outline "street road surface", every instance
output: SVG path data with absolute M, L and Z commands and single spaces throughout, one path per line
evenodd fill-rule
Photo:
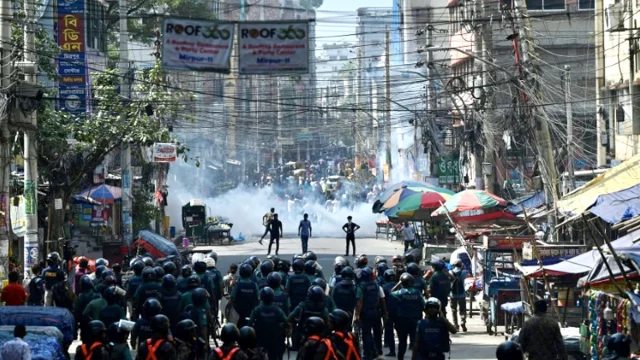
M 495 350 L 498 344 L 505 339 L 501 336 L 490 336 L 486 334 L 484 325 L 481 320 L 479 314 L 468 320 L 467 326 L 469 331 L 465 333 L 460 333 L 452 336 L 452 344 L 451 359 L 482 360 L 495 360 Z M 240 263 L 250 256 L 257 255 L 263 260 L 266 256 L 268 241 L 266 238 L 262 246 L 255 240 L 250 240 L 240 245 L 226 246 L 221 246 L 216 249 L 219 257 L 218 268 L 224 275 L 232 263 Z M 329 277 L 333 271 L 333 261 L 337 255 L 344 255 L 345 243 L 343 238 L 309 238 L 309 249 L 317 253 L 319 262 L 323 269 L 325 277 Z M 392 255 L 401 254 L 404 248 L 401 241 L 388 242 L 384 239 L 367 238 L 357 239 L 356 244 L 358 250 L 357 254 L 365 253 L 371 262 L 378 255 L 385 256 L 389 261 Z M 299 237 L 285 236 L 280 242 L 279 257 L 290 260 L 294 254 L 301 253 L 301 247 Z M 73 358 L 77 346 L 81 342 L 75 341 L 70 350 Z M 409 351 L 405 356 L 406 360 L 412 358 Z M 295 359 L 297 353 L 291 352 L 291 358 Z M 353 256 L 349 258 L 350 262 L 354 260 Z M 131 353 L 135 359 L 135 352 Z M 388 349 L 383 349 L 386 354 Z

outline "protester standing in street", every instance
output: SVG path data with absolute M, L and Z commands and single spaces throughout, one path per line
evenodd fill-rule
M 308 214 L 305 213 L 303 216 L 303 220 L 301 220 L 299 226 L 298 230 L 298 234 L 301 238 L 302 248 L 302 253 L 306 253 L 308 250 L 308 241 L 311 236 L 312 232 L 312 228 L 311 223 L 308 219 Z
M 9 273 L 9 278 L 8 276 L 9 283 L 2 288 L 2 292 L 0 296 L 0 301 L 4 302 L 5 306 L 19 306 L 24 305 L 27 300 L 27 294 L 25 289 L 18 281 L 18 273 L 14 271 Z
M 524 323 L 519 335 L 519 341 L 522 347 L 523 352 L 528 354 L 528 360 L 566 360 L 567 356 L 560 328 L 556 320 L 546 316 L 547 308 L 547 304 L 545 300 L 537 300 L 534 304 L 534 316 Z
M 404 241 L 404 249 L 405 253 L 410 247 L 412 247 L 415 240 L 415 234 L 413 229 L 410 225 L 408 221 L 405 221 L 401 231 Z
M 345 256 L 349 256 L 349 244 L 351 243 L 353 250 L 353 255 L 354 257 L 356 252 L 355 237 L 355 232 L 361 227 L 352 221 L 352 216 L 347 216 L 347 223 L 343 225 L 342 229 L 346 234 L 346 247 Z
M 278 218 L 278 214 L 274 214 L 272 220 L 271 220 L 267 229 L 270 233 L 270 242 L 268 248 L 268 252 L 267 256 L 271 254 L 271 249 L 274 241 L 276 245 L 275 251 L 275 255 L 278 255 L 279 247 L 279 241 L 283 236 L 282 222 Z
M 262 241 L 269 231 L 269 226 L 274 217 L 275 213 L 275 208 L 271 208 L 269 212 L 264 215 L 262 219 L 263 220 L 263 224 L 265 227 L 265 231 L 259 241 L 260 245 L 262 245 Z

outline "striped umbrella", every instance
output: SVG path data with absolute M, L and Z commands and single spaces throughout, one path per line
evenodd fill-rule
M 399 192 L 405 190 L 410 190 L 414 192 L 429 191 L 435 191 L 439 193 L 452 195 L 456 193 L 448 189 L 435 186 L 424 182 L 412 181 L 403 181 L 390 186 L 381 194 L 373 205 L 372 209 L 375 214 L 389 209 L 393 206 L 386 207 L 388 201 Z
M 401 200 L 398 205 L 386 212 L 386 216 L 407 219 L 419 220 L 429 218 L 432 209 L 439 207 L 443 203 L 453 196 L 452 195 L 431 190 L 426 190 L 426 191 L 415 193 L 408 196 Z
M 506 200 L 482 190 L 470 189 L 455 194 L 441 206 L 431 213 L 432 216 L 443 215 L 447 213 L 447 209 L 450 214 L 454 214 L 466 211 L 481 210 L 487 209 L 499 206 L 506 206 L 507 204 Z

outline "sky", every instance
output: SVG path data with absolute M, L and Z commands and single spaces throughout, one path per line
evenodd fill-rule
M 323 5 L 316 10 L 317 21 L 316 32 L 317 36 L 316 43 L 316 47 L 321 47 L 323 43 L 330 43 L 347 41 L 348 42 L 355 42 L 356 9 L 363 7 L 387 7 L 391 8 L 393 0 L 324 0 Z

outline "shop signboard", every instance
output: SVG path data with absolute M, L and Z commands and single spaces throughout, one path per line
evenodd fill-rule
M 460 177 L 459 158 L 452 156 L 443 156 L 438 159 L 438 172 L 439 184 L 444 185 L 449 185 L 460 184 Z
M 530 241 L 531 237 L 521 237 L 513 236 L 515 237 L 505 236 L 483 236 L 483 245 L 486 249 L 495 250 L 513 250 L 514 246 L 518 250 L 522 249 L 524 244 L 529 241 Z
M 57 59 L 57 71 L 60 78 L 58 88 L 59 94 L 58 109 L 77 115 L 85 114 L 87 109 L 87 69 L 86 54 L 84 0 L 60 0 L 57 6 L 57 39 L 60 50 L 60 54 Z
M 167 143 L 155 143 L 153 146 L 153 162 L 160 163 L 169 163 L 177 161 L 177 148 L 175 144 Z
M 18 202 L 17 206 L 13 206 L 16 204 L 13 202 L 11 202 L 10 210 L 10 214 L 11 226 L 13 232 L 16 236 L 21 237 L 26 234 L 26 226 L 25 205 L 24 196 L 18 196 Z
M 239 74 L 258 74 L 309 73 L 309 21 L 274 21 L 272 22 L 243 22 L 238 25 L 238 40 Z
M 233 45 L 235 26 L 233 22 L 226 22 L 177 18 L 165 18 L 163 25 L 162 61 L 163 68 L 182 71 L 202 71 L 224 73 L 230 73 L 230 61 Z
M 570 257 L 582 254 L 585 250 L 584 246 L 578 245 L 552 245 L 544 246 L 540 245 L 534 250 L 534 246 L 529 243 L 525 243 L 523 247 L 523 260 L 534 260 L 538 259 L 538 254 L 542 260 L 543 259 L 557 257 Z

